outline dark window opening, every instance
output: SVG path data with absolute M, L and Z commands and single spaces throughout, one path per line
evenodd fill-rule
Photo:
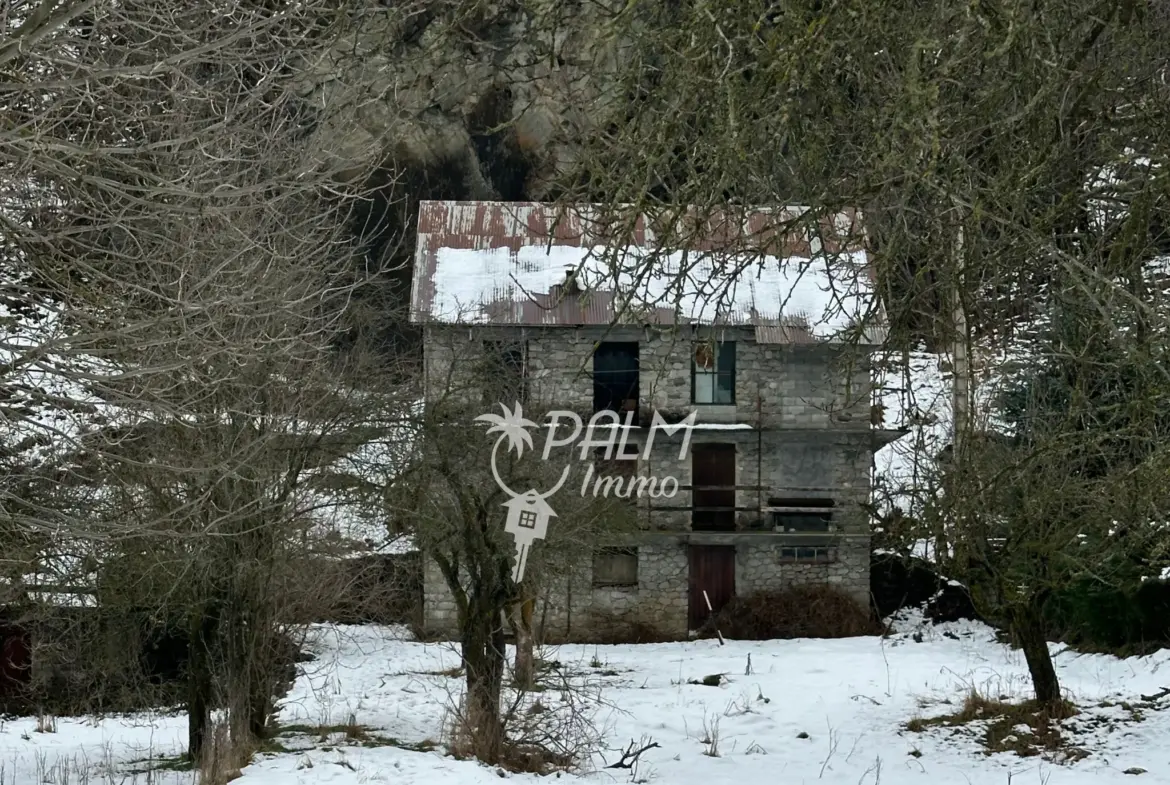
M 695 344 L 692 366 L 692 402 L 698 404 L 735 404 L 735 342 L 726 342 L 704 341 Z
M 828 499 L 806 499 L 770 498 L 769 505 L 772 522 L 775 529 L 787 532 L 826 532 L 830 530 L 833 519 L 834 500 Z
M 487 405 L 505 404 L 511 408 L 518 402 L 527 403 L 526 356 L 525 345 L 510 342 L 496 341 L 484 341 L 484 356 L 481 372 L 483 395 L 483 403 Z
M 705 443 L 692 445 L 692 531 L 734 531 L 736 527 L 735 515 L 736 497 L 736 448 L 734 444 Z
M 836 548 L 816 547 L 782 547 L 780 551 L 780 560 L 785 561 L 812 562 L 826 563 L 837 561 L 837 552 Z
M 624 417 L 625 412 L 638 410 L 639 390 L 639 350 L 637 342 L 601 342 L 593 354 L 593 379 L 594 383 L 593 404 L 594 411 L 613 411 Z
M 638 553 L 637 548 L 602 548 L 595 553 L 593 564 L 593 586 L 636 586 L 638 582 Z

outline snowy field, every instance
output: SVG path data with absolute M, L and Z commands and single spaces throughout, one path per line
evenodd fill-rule
M 1068 763 L 1004 753 L 985 755 L 976 737 L 979 726 L 906 730 L 907 721 L 955 712 L 972 688 L 993 698 L 1027 696 L 1026 672 L 1020 654 L 996 643 L 989 628 L 968 623 L 932 627 L 910 619 L 891 638 L 733 642 L 721 647 L 717 641 L 633 646 L 563 646 L 542 652 L 575 678 L 601 690 L 595 720 L 606 735 L 606 751 L 587 774 L 559 777 L 599 783 L 624 782 L 760 785 L 778 783 L 874 785 L 878 783 L 1067 784 L 1170 780 L 1170 697 L 1141 702 L 1170 681 L 1170 651 L 1132 660 L 1060 653 L 1056 660 L 1067 693 L 1084 710 L 1064 727 L 1066 739 L 1089 755 Z M 282 719 L 290 731 L 280 739 L 288 751 L 259 755 L 236 782 L 242 785 L 405 783 L 468 785 L 537 777 L 512 774 L 414 747 L 443 740 L 445 708 L 459 689 L 459 679 L 443 673 L 459 665 L 451 645 L 412 643 L 399 628 L 347 627 L 316 629 L 313 647 L 318 659 L 302 665 L 302 674 L 284 703 Z M 191 783 L 194 775 L 169 769 L 166 758 L 180 753 L 186 729 L 182 715 L 56 720 L 55 730 L 34 718 L 9 719 L 0 726 L 0 781 L 4 784 Z M 637 770 L 605 768 L 629 742 L 647 738 L 661 745 L 645 753 Z M 336 731 L 324 742 L 314 728 L 352 724 L 366 727 L 357 739 Z M 716 673 L 725 675 L 720 686 L 692 684 Z M 539 695 L 555 705 L 555 689 Z

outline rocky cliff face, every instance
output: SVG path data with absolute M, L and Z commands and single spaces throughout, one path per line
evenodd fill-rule
M 582 137 L 594 130 L 624 93 L 616 78 L 626 60 L 613 19 L 624 3 L 554 0 L 538 3 L 433 0 L 429 2 L 368 6 L 341 41 L 309 62 L 303 92 L 323 118 L 315 133 L 321 151 L 349 165 L 352 177 L 375 168 L 401 171 L 416 167 L 431 180 L 446 180 L 453 196 L 476 199 L 540 199 L 550 197 L 554 180 L 571 168 Z
M 388 302 L 402 304 L 408 295 L 417 203 L 420 199 L 543 200 L 557 197 L 559 185 L 570 178 L 586 137 L 603 127 L 627 96 L 619 76 L 631 60 L 631 49 L 623 42 L 637 26 L 626 3 L 618 0 L 414 0 L 385 2 L 366 5 L 333 47 L 306 57 L 301 91 L 317 118 L 312 132 L 315 146 L 349 181 L 377 187 L 377 197 L 362 208 L 356 230 L 365 242 L 372 262 L 392 267 Z

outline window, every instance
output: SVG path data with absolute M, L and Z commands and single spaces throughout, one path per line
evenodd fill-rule
M 497 341 L 484 341 L 484 356 L 481 374 L 484 404 L 493 406 L 502 402 L 512 408 L 517 402 L 525 403 L 527 398 L 527 389 L 525 368 L 526 350 L 525 344 L 520 343 Z
M 638 555 L 637 548 L 603 548 L 595 553 L 593 568 L 593 586 L 636 586 L 638 582 Z
M 837 558 L 837 552 L 835 548 L 819 547 L 782 547 L 779 555 L 780 561 L 793 562 L 815 562 L 822 563 L 835 562 Z
M 769 508 L 774 528 L 779 531 L 790 532 L 826 532 L 830 530 L 832 522 L 834 502 L 830 499 L 799 499 L 771 498 L 769 502 Z
M 612 411 L 622 414 L 628 411 L 637 411 L 639 394 L 639 347 L 637 342 L 600 342 L 593 353 L 594 411 Z
M 726 342 L 704 341 L 695 344 L 692 367 L 692 402 L 698 404 L 735 404 L 735 342 Z
M 536 527 L 537 519 L 537 515 L 534 511 L 528 510 L 522 510 L 519 515 L 518 526 L 524 528 L 534 529 Z

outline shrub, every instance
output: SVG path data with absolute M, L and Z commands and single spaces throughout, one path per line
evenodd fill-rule
M 672 642 L 684 638 L 679 634 L 671 634 L 653 623 L 633 613 L 608 613 L 595 611 L 589 614 L 586 625 L 578 632 L 568 638 L 565 642 L 585 642 L 604 645 L 638 644 Z
M 782 638 L 837 638 L 881 634 L 881 626 L 866 607 L 838 588 L 826 584 L 795 586 L 777 591 L 758 592 L 733 598 L 717 617 L 718 628 L 725 638 L 746 640 L 764 640 Z
M 870 588 L 873 605 L 879 618 L 886 618 L 902 608 L 923 607 L 942 587 L 944 583 L 928 563 L 921 559 L 889 553 L 876 553 L 871 556 Z
M 966 588 L 939 575 L 930 563 L 916 557 L 887 553 L 875 553 L 871 558 L 870 587 L 873 608 L 879 619 L 884 619 L 904 608 L 922 608 L 926 617 L 936 623 L 956 621 L 962 619 L 981 620 L 972 599 Z
M 1170 581 L 1154 579 L 1127 581 L 1114 586 L 1085 578 L 1056 593 L 1045 606 L 1045 616 L 1050 636 L 1082 649 L 1120 654 L 1140 654 L 1155 650 L 1170 642 Z

